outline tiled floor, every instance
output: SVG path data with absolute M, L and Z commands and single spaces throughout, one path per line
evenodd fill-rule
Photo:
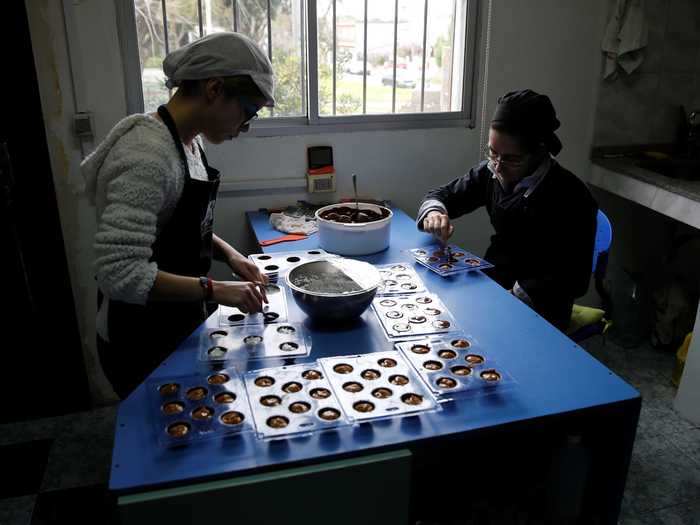
M 111 453 L 116 407 L 107 407 L 88 412 L 24 423 L 0 425 L 0 461 L 4 482 L 0 482 L 0 525 L 31 525 L 80 522 L 110 524 L 114 518 L 109 514 L 113 507 L 106 490 Z M 700 525 L 700 430 L 673 412 L 672 401 L 676 391 L 669 382 L 675 359 L 672 355 L 658 352 L 647 346 L 634 349 L 623 349 L 609 342 L 605 345 L 600 337 L 583 344 L 589 352 L 638 389 L 643 395 L 643 405 L 620 523 L 634 525 Z M 16 476 L 8 478 L 8 471 Z

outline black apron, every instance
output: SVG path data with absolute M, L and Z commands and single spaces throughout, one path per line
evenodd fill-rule
M 108 327 L 109 343 L 98 337 L 98 351 L 105 374 L 112 383 L 118 395 L 123 398 L 137 386 L 189 335 L 206 319 L 208 312 L 204 301 L 188 302 L 149 302 L 144 305 L 137 305 L 111 299 L 108 308 Z M 210 269 L 212 258 L 213 216 L 220 179 L 218 170 L 209 167 L 204 152 L 200 147 L 200 154 L 208 176 L 208 181 L 193 179 L 190 175 L 186 156 L 173 119 L 164 106 L 159 106 L 158 113 L 170 132 L 181 158 L 185 174 L 183 191 L 171 218 L 164 224 L 153 245 L 151 261 L 156 263 L 159 270 L 179 275 L 193 277 L 206 276 Z

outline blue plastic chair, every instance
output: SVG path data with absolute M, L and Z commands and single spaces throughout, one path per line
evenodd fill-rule
M 612 242 L 613 233 L 611 223 L 603 211 L 599 209 L 597 215 L 596 234 L 594 244 L 592 263 L 592 271 L 594 279 L 594 286 L 602 301 L 602 308 L 609 318 L 612 314 L 612 302 L 610 296 L 604 285 L 604 280 L 607 268 L 609 253 Z M 582 341 L 591 336 L 604 333 L 609 325 L 609 322 L 604 319 L 599 322 L 584 326 L 579 329 L 568 336 L 576 342 Z

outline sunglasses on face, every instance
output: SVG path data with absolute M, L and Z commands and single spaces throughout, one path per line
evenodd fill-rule
M 258 118 L 259 106 L 254 103 L 248 99 L 244 97 L 239 97 L 239 101 L 242 109 L 244 113 L 244 120 L 241 126 L 249 126 L 252 121 Z

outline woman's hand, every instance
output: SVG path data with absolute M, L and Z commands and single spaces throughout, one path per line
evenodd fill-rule
M 264 288 L 260 283 L 232 281 L 213 281 L 213 289 L 212 300 L 221 305 L 237 307 L 244 313 L 256 313 L 263 311 L 263 303 L 267 303 L 267 299 Z
M 248 259 L 241 256 L 231 256 L 228 261 L 230 266 L 234 273 L 241 277 L 242 280 L 267 285 L 269 281 L 268 277 L 264 275 L 254 263 Z
M 454 227 L 450 222 L 448 215 L 437 211 L 430 211 L 427 215 L 423 222 L 423 228 L 425 232 L 432 234 L 440 240 L 442 244 L 445 244 L 452 235 L 454 231 Z

